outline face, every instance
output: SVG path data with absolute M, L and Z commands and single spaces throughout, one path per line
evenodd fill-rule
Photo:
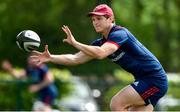
M 28 66 L 35 67 L 36 65 L 36 64 L 29 56 L 27 60 Z
M 96 31 L 96 32 L 101 33 L 105 33 L 110 26 L 111 26 L 112 22 L 112 18 L 108 17 L 110 18 L 107 18 L 104 16 L 92 15 L 92 23 Z

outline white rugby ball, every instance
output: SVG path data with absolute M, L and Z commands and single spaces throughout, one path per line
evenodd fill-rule
M 36 50 L 40 45 L 41 40 L 40 39 L 40 38 L 37 33 L 31 30 L 25 30 L 23 31 L 22 31 L 18 34 L 16 38 L 16 42 L 19 48 L 23 50 L 24 51 L 31 52 L 32 50 Z

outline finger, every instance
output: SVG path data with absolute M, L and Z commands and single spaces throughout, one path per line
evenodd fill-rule
M 42 53 L 38 51 L 33 50 L 31 53 L 33 54 L 31 55 L 41 55 Z
M 66 29 L 67 28 L 62 27 L 62 29 L 66 34 L 67 36 L 68 34 L 68 33 Z
M 33 59 L 33 60 L 38 58 L 40 56 L 38 56 L 33 55 L 29 57 L 32 59 Z
M 38 66 L 42 64 L 42 62 L 40 60 L 37 64 Z
M 71 31 L 67 25 L 66 28 L 66 29 L 69 34 L 71 34 Z
M 67 39 L 63 39 L 63 42 L 67 42 Z
M 68 27 L 66 26 L 62 27 L 64 28 L 67 33 L 68 33 Z
M 45 51 L 48 52 L 48 45 L 45 45 Z
M 67 31 L 69 35 L 73 35 L 72 34 L 71 30 L 67 27 Z
M 65 25 L 64 25 L 60 28 L 64 29 L 65 27 Z
M 63 26 L 62 29 L 67 35 L 67 32 L 65 28 Z
M 31 62 L 37 63 L 41 60 L 37 57 L 31 57 L 29 58 L 33 61 Z
M 32 62 L 36 64 L 37 65 L 38 65 L 42 64 L 41 60 L 37 58 L 33 58 L 32 56 Z
M 63 25 L 63 28 L 67 33 L 71 32 L 69 28 L 67 27 L 69 26 Z
M 65 30 L 66 30 L 66 26 L 64 24 L 62 28 Z
M 40 56 L 31 55 L 33 56 L 28 57 L 34 62 L 38 62 L 40 60 L 39 57 Z

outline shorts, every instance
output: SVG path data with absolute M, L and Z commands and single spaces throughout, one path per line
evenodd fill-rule
M 166 93 L 168 89 L 168 84 L 166 75 L 163 79 L 161 78 L 162 79 L 152 76 L 146 76 L 148 77 L 139 78 L 134 81 L 135 82 L 130 85 L 139 93 L 139 94 L 145 102 L 145 105 L 152 104 L 155 108 L 155 106 L 160 98 L 164 96 Z
M 54 103 L 54 101 L 56 97 L 51 95 L 42 95 L 40 96 L 39 96 L 38 100 L 39 100 L 45 104 L 50 105 L 52 106 Z

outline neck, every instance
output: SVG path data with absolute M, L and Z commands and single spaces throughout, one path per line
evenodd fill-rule
M 106 30 L 106 31 L 101 34 L 107 39 L 108 37 L 108 35 L 110 31 L 114 24 L 112 23 Z

